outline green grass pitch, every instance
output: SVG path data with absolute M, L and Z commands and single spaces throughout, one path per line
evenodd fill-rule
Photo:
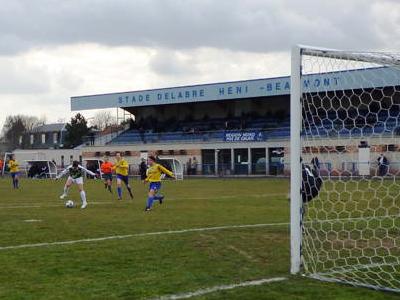
M 9 178 L 0 179 L 0 299 L 155 299 L 159 297 L 196 291 L 201 289 L 267 278 L 286 277 L 287 280 L 254 287 L 245 287 L 211 293 L 193 299 L 368 299 L 399 299 L 399 295 L 336 284 L 331 284 L 289 275 L 289 226 L 285 224 L 270 226 L 235 228 L 229 226 L 289 222 L 288 181 L 283 179 L 188 180 L 176 182 L 164 182 L 163 191 L 167 198 L 163 205 L 155 204 L 155 210 L 145 214 L 146 186 L 133 179 L 135 199 L 129 200 L 125 191 L 123 202 L 119 202 L 105 190 L 100 181 L 88 181 L 85 185 L 89 204 L 85 211 L 78 208 L 67 209 L 58 198 L 64 182 L 47 180 L 21 180 L 21 189 L 14 191 Z M 68 244 L 49 244 L 36 247 L 4 248 L 12 246 L 101 238 L 114 237 L 113 239 L 81 242 Z M 80 203 L 77 190 L 74 186 L 68 198 Z M 189 229 L 216 227 L 226 227 L 202 231 L 179 231 Z M 161 233 L 176 230 L 176 233 Z M 161 234 L 145 235 L 156 232 Z

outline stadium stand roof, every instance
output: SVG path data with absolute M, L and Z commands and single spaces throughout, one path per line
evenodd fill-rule
M 71 97 L 71 110 L 74 111 L 95 109 L 132 107 L 201 102 L 226 100 L 255 98 L 273 96 L 286 95 L 290 95 L 290 76 L 279 77 L 219 83 L 205 84 L 136 91 L 114 93 L 84 96 Z M 311 92 L 326 91 L 327 89 L 333 91 L 337 88 L 341 90 L 378 87 L 390 85 L 400 85 L 400 71 L 391 69 L 391 72 L 386 72 L 388 68 L 372 68 L 352 71 L 363 73 L 356 76 L 352 77 L 352 72 L 334 72 L 314 75 L 314 74 L 306 75 L 303 84 L 304 88 Z

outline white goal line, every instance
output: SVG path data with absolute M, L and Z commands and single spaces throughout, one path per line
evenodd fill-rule
M 243 282 L 241 283 L 226 285 L 215 286 L 210 288 L 199 289 L 199 290 L 192 292 L 178 294 L 172 295 L 162 296 L 158 298 L 154 298 L 153 300 L 174 300 L 187 299 L 221 291 L 230 290 L 243 287 L 257 286 L 269 283 L 282 282 L 288 279 L 284 277 L 277 277 L 275 278 L 263 279 Z
M 230 229 L 239 228 L 256 228 L 261 227 L 284 226 L 288 226 L 290 223 L 267 223 L 265 224 L 257 224 L 237 225 L 233 225 L 213 227 L 196 228 L 176 230 L 154 232 L 119 235 L 101 237 L 97 238 L 93 238 L 74 240 L 65 241 L 47 242 L 42 243 L 26 244 L 7 246 L 1 246 L 0 251 L 16 249 L 33 248 L 62 245 L 68 245 L 81 243 L 100 242 L 100 241 L 117 240 L 139 237 L 154 236 L 174 234 L 180 234 L 194 232 L 214 231 Z

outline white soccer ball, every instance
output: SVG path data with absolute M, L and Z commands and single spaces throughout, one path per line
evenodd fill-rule
M 74 202 L 71 200 L 69 200 L 65 202 L 65 207 L 68 208 L 73 208 L 74 206 Z

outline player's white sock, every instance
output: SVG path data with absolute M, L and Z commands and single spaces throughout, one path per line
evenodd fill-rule
M 81 208 L 84 209 L 82 208 L 86 208 L 87 204 L 85 191 L 81 191 L 80 193 L 82 204 Z
M 68 194 L 69 188 L 70 187 L 64 186 L 64 190 L 62 196 L 61 194 L 60 199 L 64 199 Z

